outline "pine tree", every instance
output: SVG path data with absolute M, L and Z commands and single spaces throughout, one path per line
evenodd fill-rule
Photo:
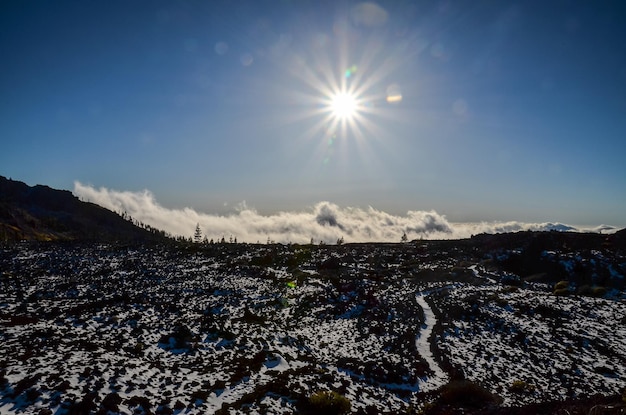
M 194 242 L 196 243 L 200 243 L 202 240 L 202 232 L 200 227 L 198 223 L 195 229 L 194 236 Z

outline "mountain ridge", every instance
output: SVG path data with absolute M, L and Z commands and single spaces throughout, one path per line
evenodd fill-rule
M 95 203 L 82 201 L 70 191 L 56 189 L 40 184 L 30 186 L 23 182 L 0 176 L 0 242 L 31 241 L 111 241 L 138 242 L 152 240 L 164 240 L 169 236 L 163 231 L 133 221 Z M 570 245 L 597 249 L 604 246 L 626 249 L 626 228 L 612 234 L 584 233 L 557 230 L 547 231 L 525 231 L 496 234 L 478 234 L 469 239 L 480 246 L 501 247 L 532 243 L 536 245 L 553 246 Z
M 58 190 L 42 184 L 30 186 L 23 182 L 0 176 L 0 241 L 10 242 L 23 240 L 34 241 L 61 241 L 84 240 L 121 241 L 145 241 L 165 238 L 165 233 L 151 228 L 143 228 L 123 218 L 116 213 L 93 203 L 81 201 L 68 190 Z

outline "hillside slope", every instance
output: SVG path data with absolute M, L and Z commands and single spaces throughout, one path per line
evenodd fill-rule
M 9 241 L 32 240 L 38 241 L 67 240 L 135 241 L 164 238 L 164 233 L 156 231 L 143 229 L 124 219 L 117 214 L 95 204 L 81 201 L 69 191 L 53 189 L 47 186 L 38 185 L 32 186 L 0 176 L 0 241 Z

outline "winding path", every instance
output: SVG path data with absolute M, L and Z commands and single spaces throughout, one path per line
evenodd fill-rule
M 439 365 L 434 358 L 431 349 L 431 338 L 433 329 L 437 322 L 437 318 L 429 304 L 426 300 L 426 297 L 433 292 L 445 289 L 454 288 L 459 286 L 459 284 L 454 284 L 432 290 L 422 291 L 416 295 L 416 301 L 424 311 L 424 322 L 421 327 L 420 333 L 416 337 L 415 341 L 416 347 L 419 353 L 429 366 L 434 373 L 432 377 L 420 380 L 420 390 L 424 392 L 436 389 L 449 381 L 449 376 Z M 478 264 L 468 267 L 477 278 L 483 279 L 492 283 L 496 283 L 496 280 L 487 275 L 482 274 L 477 268 Z
M 425 293 L 419 293 L 416 297 L 417 302 L 423 310 L 424 314 L 424 322 L 422 325 L 420 333 L 416 336 L 415 344 L 419 353 L 429 366 L 434 373 L 432 377 L 424 379 L 420 381 L 420 390 L 424 392 L 436 389 L 449 381 L 449 376 L 439 365 L 435 360 L 430 348 L 431 344 L 431 337 L 434 326 L 437 322 L 437 318 L 425 298 Z
M 471 265 L 473 266 L 468 267 L 473 273 L 475 277 L 489 281 L 491 283 L 496 284 L 497 282 L 496 280 L 486 275 L 481 274 L 478 270 L 477 268 L 478 264 Z

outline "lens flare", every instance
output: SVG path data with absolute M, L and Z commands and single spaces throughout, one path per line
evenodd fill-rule
M 344 75 L 346 79 L 352 77 L 357 71 L 357 67 L 356 65 L 352 65 L 352 66 L 345 70 Z
M 401 101 L 402 101 L 402 93 L 400 87 L 396 84 L 392 84 L 386 89 L 387 94 L 387 98 L 386 99 L 388 103 L 397 103 Z

